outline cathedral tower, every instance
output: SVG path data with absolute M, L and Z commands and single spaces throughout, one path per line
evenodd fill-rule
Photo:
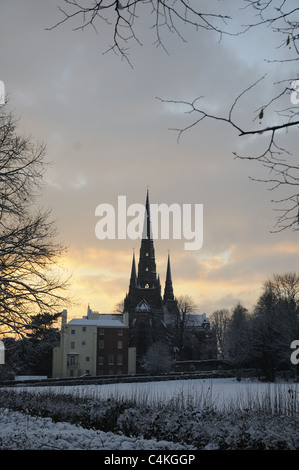
M 166 281 L 165 286 L 164 298 L 162 300 L 160 279 L 156 271 L 156 266 L 154 245 L 151 224 L 149 194 L 147 190 L 145 209 L 145 213 L 143 235 L 140 248 L 138 267 L 138 274 L 136 271 L 135 254 L 133 253 L 129 290 L 124 301 L 124 312 L 129 313 L 130 341 L 130 346 L 136 347 L 137 358 L 144 356 L 149 348 L 154 342 L 161 341 L 166 342 L 166 332 L 164 320 L 164 312 L 163 305 L 174 300 L 170 268 L 170 259 L 168 258 Z

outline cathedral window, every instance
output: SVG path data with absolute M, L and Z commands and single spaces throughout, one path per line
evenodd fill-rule
M 114 363 L 114 354 L 112 353 L 110 353 L 108 359 L 108 363 L 109 365 L 113 365 Z

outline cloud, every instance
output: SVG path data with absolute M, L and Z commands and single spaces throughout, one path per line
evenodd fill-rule
M 171 254 L 174 287 L 176 295 L 191 294 L 208 313 L 217 307 L 226 307 L 237 300 L 254 303 L 261 281 L 275 272 L 295 271 L 298 264 L 298 247 L 295 233 L 270 234 L 276 216 L 270 202 L 273 197 L 265 185 L 251 181 L 249 175 L 260 179 L 268 175 L 264 167 L 235 159 L 232 152 L 255 151 L 266 141 L 258 138 L 240 138 L 236 131 L 219 122 L 206 121 L 186 132 L 177 144 L 177 134 L 169 129 L 187 126 L 196 115 L 185 113 L 181 107 L 163 104 L 155 98 L 190 100 L 203 95 L 199 103 L 207 109 L 225 115 L 237 95 L 264 73 L 264 62 L 260 60 L 273 45 L 267 39 L 239 37 L 238 44 L 227 36 L 218 44 L 218 37 L 203 31 L 184 31 L 187 42 L 180 41 L 170 34 L 165 37 L 169 54 L 152 46 L 153 38 L 150 29 L 142 33 L 143 45 L 132 47 L 130 56 L 134 70 L 113 54 L 101 55 L 108 39 L 106 28 L 98 36 L 91 30 L 73 32 L 67 23 L 51 31 L 44 30 L 59 20 L 59 13 L 55 3 L 35 0 L 3 2 L 0 23 L 2 49 L 0 77 L 11 97 L 11 106 L 21 118 L 20 131 L 31 134 L 33 139 L 47 143 L 48 159 L 53 162 L 46 176 L 46 186 L 39 203 L 52 207 L 52 213 L 57 222 L 60 240 L 69 247 L 68 257 L 62 260 L 74 272 L 72 289 L 82 307 L 92 300 L 95 310 L 112 310 L 116 302 L 124 297 L 128 285 L 133 247 L 138 255 L 139 243 L 128 240 L 99 241 L 95 236 L 95 207 L 101 203 L 116 204 L 118 195 L 126 195 L 129 203 L 144 203 L 147 185 L 153 203 L 202 203 L 204 207 L 204 244 L 200 251 L 184 252 L 182 240 L 155 240 L 157 268 L 163 283 L 168 250 Z M 266 81 L 244 97 L 236 115 L 243 125 L 251 125 L 252 113 L 272 93 Z M 250 42 L 259 44 L 259 57 L 250 53 Z M 289 133 L 289 144 L 296 148 L 296 139 Z M 273 66 L 272 76 L 278 77 L 279 69 Z

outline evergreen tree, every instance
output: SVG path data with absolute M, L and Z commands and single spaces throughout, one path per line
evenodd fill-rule
M 249 355 L 249 321 L 248 312 L 246 308 L 239 303 L 233 309 L 231 318 L 229 324 L 227 336 L 228 336 L 228 357 L 235 365 L 239 369 L 244 366 L 248 363 Z

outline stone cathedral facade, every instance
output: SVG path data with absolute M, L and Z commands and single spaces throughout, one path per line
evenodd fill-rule
M 124 300 L 124 314 L 127 318 L 126 322 L 129 327 L 129 346 L 136 348 L 137 363 L 154 343 L 159 342 L 168 344 L 170 352 L 173 352 L 175 359 L 188 360 L 215 359 L 217 355 L 216 350 L 216 338 L 205 315 L 190 315 L 191 319 L 188 324 L 189 332 L 187 345 L 175 354 L 176 346 L 174 339 L 174 328 L 179 314 L 177 301 L 174 295 L 169 254 L 166 269 L 165 287 L 162 294 L 160 278 L 156 270 L 154 242 L 152 237 L 149 195 L 147 191 L 145 210 L 145 235 L 141 241 L 138 265 L 138 269 L 136 269 L 135 253 L 133 257 L 129 285 L 129 289 Z

